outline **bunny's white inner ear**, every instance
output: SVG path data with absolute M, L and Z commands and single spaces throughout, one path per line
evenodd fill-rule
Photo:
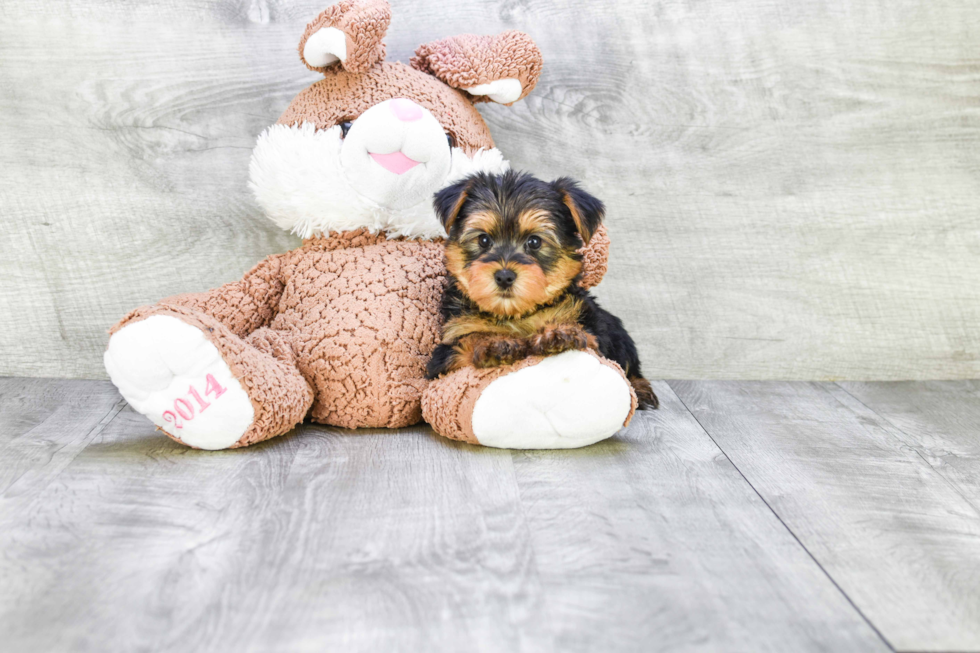
M 483 84 L 468 88 L 462 89 L 472 95 L 485 95 L 495 102 L 503 104 L 508 104 L 514 102 L 519 99 L 523 91 L 520 81 L 515 78 L 506 78 L 496 80 Z
M 303 57 L 307 64 L 315 68 L 323 67 L 339 61 L 345 61 L 347 56 L 346 47 L 346 36 L 342 31 L 334 27 L 327 27 L 319 30 L 308 38 L 303 49 Z

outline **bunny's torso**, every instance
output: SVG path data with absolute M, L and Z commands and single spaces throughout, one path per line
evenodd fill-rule
M 288 340 L 296 359 L 296 365 L 314 392 L 314 402 L 309 415 L 313 421 L 347 428 L 366 427 L 402 427 L 421 421 L 420 397 L 425 387 L 424 367 L 438 341 L 440 328 L 439 305 L 446 275 L 441 241 L 392 240 L 360 230 L 306 240 L 301 248 L 289 253 L 280 274 L 284 287 L 277 313 L 268 327 Z

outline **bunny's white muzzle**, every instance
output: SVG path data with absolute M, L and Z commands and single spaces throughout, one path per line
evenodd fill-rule
M 343 142 L 341 150 L 341 163 L 345 177 L 356 191 L 385 208 L 398 210 L 406 208 L 428 199 L 444 185 L 451 168 L 453 152 L 446 134 L 437 119 L 427 110 L 409 99 L 394 98 L 373 106 L 354 121 Z

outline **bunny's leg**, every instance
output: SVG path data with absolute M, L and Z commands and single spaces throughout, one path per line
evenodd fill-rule
M 156 306 L 134 312 L 112 334 L 104 359 L 110 377 L 130 405 L 178 442 L 199 449 L 224 449 L 250 445 L 287 432 L 303 419 L 313 401 L 313 392 L 297 368 L 292 351 L 282 334 L 262 327 L 243 339 L 217 319 L 193 308 Z
M 545 358 L 531 357 L 510 366 L 480 369 L 469 367 L 458 370 L 434 381 L 427 387 L 422 399 L 423 416 L 436 432 L 445 437 L 498 448 L 529 449 L 575 448 L 589 445 L 612 436 L 629 423 L 637 404 L 636 395 L 619 366 L 591 351 L 576 350 Z

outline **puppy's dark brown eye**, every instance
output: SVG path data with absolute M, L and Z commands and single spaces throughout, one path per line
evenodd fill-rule
M 456 141 L 455 137 L 451 134 L 447 132 L 446 135 L 448 143 L 450 148 L 452 148 L 456 147 Z
M 346 138 L 347 135 L 352 126 L 352 121 L 346 121 L 339 123 L 342 131 L 342 138 Z
M 528 249 L 534 251 L 538 250 L 542 245 L 542 241 L 540 237 L 536 236 L 530 236 L 527 240 L 526 244 Z
M 478 244 L 481 249 L 488 249 L 492 243 L 492 239 L 486 234 L 481 234 L 478 238 Z

